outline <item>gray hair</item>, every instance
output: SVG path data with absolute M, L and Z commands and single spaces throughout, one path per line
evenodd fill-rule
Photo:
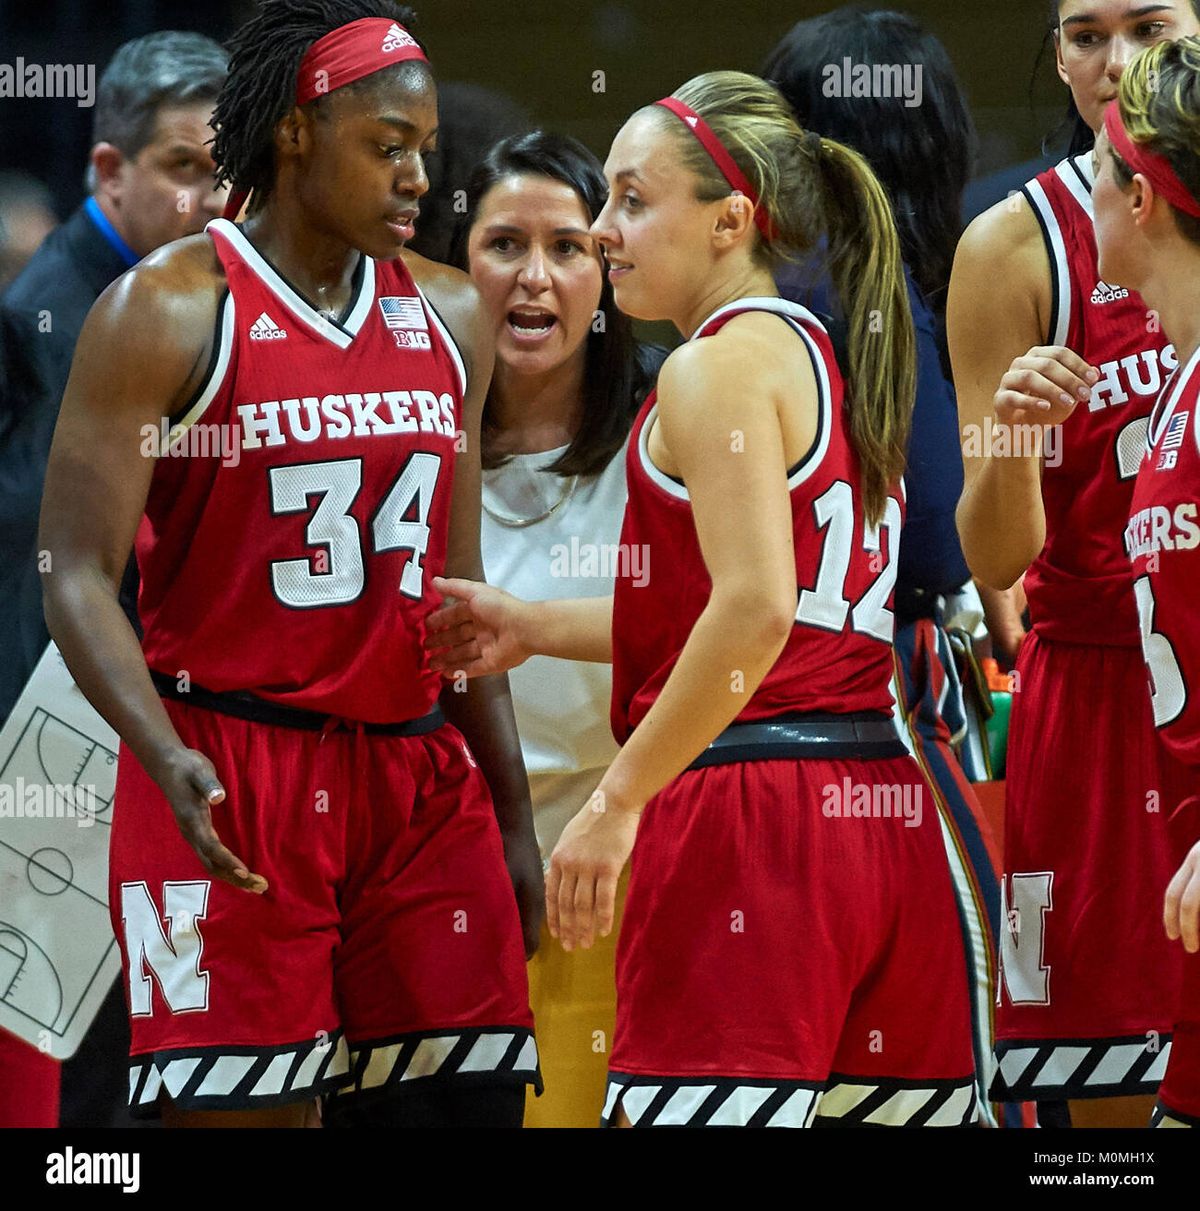
M 109 142 L 129 158 L 135 157 L 152 139 L 160 107 L 216 99 L 228 72 L 228 56 L 217 42 L 196 32 L 161 31 L 128 41 L 120 46 L 100 78 L 94 112 L 92 143 Z M 95 192 L 95 169 L 89 164 L 86 180 L 87 193 Z

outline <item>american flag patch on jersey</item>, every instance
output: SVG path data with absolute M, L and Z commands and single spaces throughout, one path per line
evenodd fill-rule
M 378 300 L 387 328 L 394 330 L 428 330 L 428 323 L 419 297 L 383 296 Z
M 1186 432 L 1189 413 L 1185 412 L 1172 416 L 1162 443 L 1162 450 L 1178 449 L 1182 446 Z

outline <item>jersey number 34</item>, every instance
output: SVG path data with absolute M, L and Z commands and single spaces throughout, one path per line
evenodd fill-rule
M 362 462 L 361 458 L 279 466 L 268 469 L 271 508 L 274 516 L 308 511 L 312 495 L 320 497 L 304 531 L 307 545 L 327 551 L 326 568 L 313 572 L 313 561 L 306 557 L 271 562 L 272 589 L 279 600 L 290 608 L 304 609 L 341 605 L 355 601 L 362 594 L 366 580 L 358 520 L 349 513 L 362 485 Z M 400 576 L 399 592 L 417 600 L 423 596 L 423 558 L 431 538 L 428 518 L 443 463 L 440 455 L 417 451 L 409 457 L 369 521 L 372 549 L 376 553 L 400 550 L 412 552 Z

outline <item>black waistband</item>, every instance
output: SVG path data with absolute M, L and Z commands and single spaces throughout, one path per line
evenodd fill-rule
M 873 712 L 848 714 L 808 713 L 785 714 L 754 722 L 732 724 L 723 731 L 688 768 L 693 770 L 710 766 L 751 761 L 791 759 L 879 759 L 906 755 L 908 751 L 889 716 Z
M 895 588 L 893 598 L 893 607 L 896 627 L 900 628 L 922 619 L 936 619 L 941 609 L 942 596 L 936 591 L 898 583 Z
M 156 689 L 161 696 L 252 722 L 315 731 L 336 730 L 339 726 L 351 731 L 361 728 L 365 733 L 398 736 L 413 736 L 431 733 L 446 722 L 438 703 L 425 716 L 397 723 L 376 723 L 351 720 L 318 712 L 273 703 L 243 692 L 214 692 L 192 684 L 186 691 L 180 688 L 176 678 L 152 669 L 150 675 Z

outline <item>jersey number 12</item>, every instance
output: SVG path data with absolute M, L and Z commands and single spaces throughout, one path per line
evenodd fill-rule
M 884 517 L 878 528 L 864 523 L 862 545 L 865 551 L 875 554 L 881 552 L 881 530 L 888 531 L 887 560 L 870 586 L 852 607 L 845 595 L 845 585 L 851 561 L 854 525 L 853 491 L 848 483 L 838 480 L 812 504 L 817 527 L 826 531 L 815 588 L 801 590 L 795 618 L 798 622 L 841 633 L 849 614 L 854 631 L 866 634 L 889 644 L 894 638 L 894 615 L 886 606 L 897 579 L 896 545 L 902 522 L 900 503 L 893 497 L 887 498 Z

